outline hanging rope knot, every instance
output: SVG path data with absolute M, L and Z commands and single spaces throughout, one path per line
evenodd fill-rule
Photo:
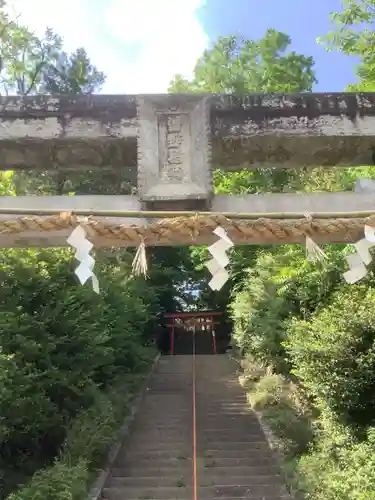
M 61 220 L 65 221 L 68 225 L 73 227 L 77 226 L 77 217 L 71 212 L 60 212 L 59 216 L 60 220 Z
M 84 228 L 88 236 L 92 238 L 96 236 L 96 234 L 92 226 L 93 221 L 91 216 L 78 216 L 71 212 L 61 212 L 59 215 L 59 219 L 64 221 L 70 227 L 75 227 L 79 225 Z
M 200 231 L 199 230 L 200 217 L 198 212 L 197 212 L 190 218 L 191 224 L 188 225 L 190 234 L 193 240 L 197 240 L 196 239 L 198 236 Z

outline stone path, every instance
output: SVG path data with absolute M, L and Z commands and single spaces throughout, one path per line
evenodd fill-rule
M 142 404 L 129 439 L 124 444 L 103 492 L 103 500 L 209 500 L 220 499 L 281 500 L 288 497 L 282 494 L 283 488 L 275 458 L 269 449 L 265 437 L 255 416 L 248 410 L 245 397 L 235 374 L 235 364 L 225 355 L 201 355 L 195 357 L 196 447 L 196 498 L 194 493 L 193 426 L 193 357 L 188 355 L 162 357 L 150 383 L 150 388 Z

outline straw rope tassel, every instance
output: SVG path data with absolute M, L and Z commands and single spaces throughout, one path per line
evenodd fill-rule
M 137 249 L 137 251 L 132 263 L 132 274 L 138 276 L 142 274 L 146 277 L 147 277 L 147 271 L 148 269 L 146 253 L 146 248 L 145 243 L 143 238 L 141 238 L 141 241 Z
M 306 257 L 308 261 L 312 262 L 316 262 L 318 261 L 322 262 L 328 258 L 324 251 L 308 236 L 306 236 Z

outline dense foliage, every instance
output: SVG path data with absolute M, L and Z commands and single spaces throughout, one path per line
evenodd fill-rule
M 142 373 L 150 359 L 150 353 L 145 347 L 145 333 L 157 307 L 157 297 L 142 280 L 129 280 L 129 259 L 118 263 L 107 258 L 98 267 L 102 290 L 99 297 L 87 287 L 78 287 L 74 274 L 74 259 L 70 251 L 44 251 L 18 250 L 0 252 L 1 309 L 0 316 L 1 346 L 0 357 L 1 458 L 0 467 L 3 473 L 4 488 L 9 485 L 16 472 L 22 477 L 29 475 L 55 457 L 66 436 L 67 429 L 75 416 L 96 403 L 101 390 L 105 390 L 125 373 Z

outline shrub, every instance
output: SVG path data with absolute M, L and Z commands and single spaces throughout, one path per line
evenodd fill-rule
M 312 415 L 310 409 L 300 395 L 296 386 L 291 382 L 280 375 L 270 373 L 261 377 L 248 392 L 248 397 L 251 407 L 255 410 L 260 411 L 275 434 L 279 439 L 279 443 L 285 452 L 291 455 L 299 454 L 306 451 L 314 436 L 312 424 Z
M 310 321 L 292 320 L 289 326 L 287 339 L 285 344 L 294 366 L 294 373 L 316 399 L 321 408 L 329 408 L 341 421 L 354 427 L 365 428 L 375 422 L 375 315 L 374 307 L 375 290 L 365 285 L 342 287 L 333 297 L 330 305 L 313 317 Z
M 113 443 L 126 415 L 128 415 L 135 397 L 138 393 L 142 383 L 145 378 L 145 373 L 134 373 L 132 376 L 122 377 L 105 393 L 98 391 L 95 398 L 95 403 L 87 409 L 82 411 L 73 421 L 67 430 L 66 437 L 61 451 L 63 459 L 74 463 L 83 457 L 89 462 L 91 468 L 98 466 L 101 464 L 109 449 L 111 444 Z
M 94 394 L 94 403 L 88 408 L 80 412 L 67 429 L 66 436 L 58 458 L 53 465 L 36 472 L 28 484 L 9 496 L 7 500 L 67 500 L 83 500 L 87 497 L 89 486 L 95 470 L 102 465 L 109 450 L 117 435 L 126 415 L 128 415 L 135 395 L 139 392 L 140 386 L 145 377 L 145 373 L 139 373 L 129 377 L 121 378 L 105 393 L 97 389 Z
M 283 343 L 287 336 L 286 325 L 291 317 L 302 319 L 308 318 L 317 310 L 325 306 L 341 277 L 338 262 L 342 256 L 342 247 L 326 249 L 332 261 L 325 266 L 313 265 L 306 260 L 303 249 L 295 246 L 281 248 L 277 250 L 260 253 L 256 261 L 256 265 L 249 271 L 241 286 L 235 293 L 231 306 L 234 329 L 233 337 L 236 344 L 243 352 L 248 353 L 264 364 L 272 366 L 276 372 L 285 375 L 289 375 L 291 367 L 290 360 Z
M 301 458 L 297 470 L 299 474 L 300 488 L 304 493 L 306 499 L 317 500 L 375 500 L 375 429 L 371 428 L 368 433 L 368 439 L 362 442 L 333 448 L 326 444 L 327 439 L 322 441 L 312 453 Z
M 236 343 L 245 353 L 249 354 L 266 365 L 273 365 L 278 372 L 288 372 L 288 367 L 282 342 L 284 335 L 283 319 L 287 316 L 283 300 L 277 296 L 277 289 L 272 279 L 268 266 L 272 265 L 273 261 L 271 256 L 266 255 L 262 258 L 260 271 L 251 270 L 242 290 L 237 293 L 231 306 L 234 325 L 234 331 L 233 336 Z
M 81 459 L 76 465 L 72 466 L 70 464 L 59 461 L 53 466 L 36 473 L 30 484 L 19 491 L 9 496 L 7 500 L 83 500 L 87 494 L 87 484 L 89 477 L 87 462 Z
M 0 437 L 1 454 L 0 459 L 0 497 L 28 478 L 37 470 L 51 463 L 57 454 L 75 417 L 83 411 L 96 406 L 98 390 L 107 390 L 120 375 L 128 374 L 132 377 L 143 371 L 150 361 L 150 351 L 146 346 L 145 331 L 158 309 L 157 291 L 149 287 L 143 279 L 130 279 L 130 260 L 125 252 L 122 261 L 103 257 L 98 266 L 101 288 L 101 295 L 94 294 L 89 286 L 79 286 L 74 275 L 75 264 L 70 250 L 25 251 L 0 251 L 0 414 L 1 418 Z

